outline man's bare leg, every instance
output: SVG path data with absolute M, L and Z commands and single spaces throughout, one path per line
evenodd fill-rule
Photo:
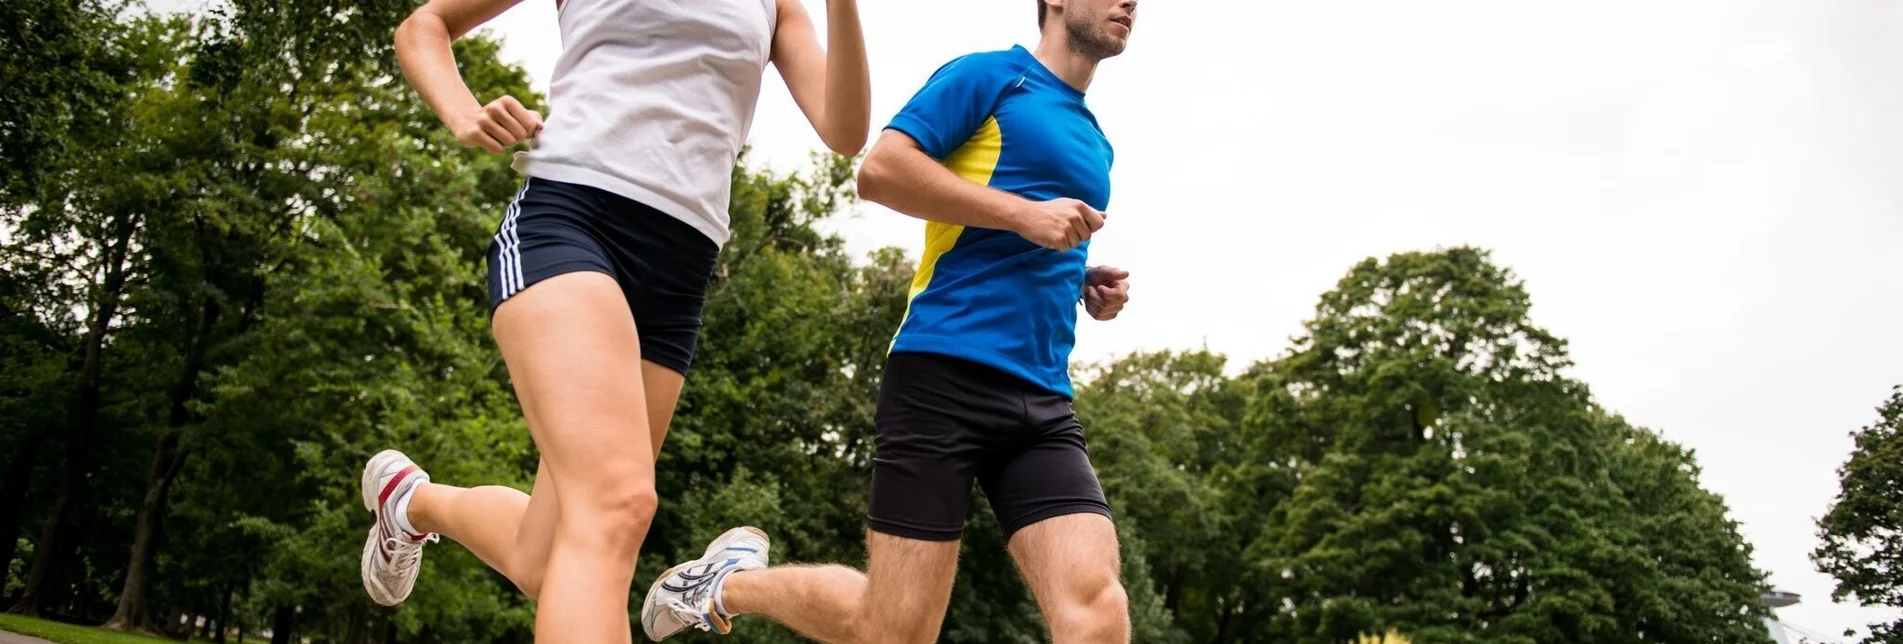
M 1126 594 L 1120 580 L 1120 558 L 1114 525 L 1107 517 L 1091 512 L 1054 517 L 1025 527 L 1010 538 L 1009 549 L 1032 591 L 1051 630 L 1053 644 L 1084 644 L 1129 643 L 1131 636 Z
M 868 531 L 869 564 L 867 574 L 839 565 L 791 565 L 751 571 L 738 571 L 728 575 L 721 591 L 722 602 L 729 614 L 763 616 L 819 641 L 835 644 L 927 644 L 937 640 L 955 579 L 959 541 L 922 541 Z

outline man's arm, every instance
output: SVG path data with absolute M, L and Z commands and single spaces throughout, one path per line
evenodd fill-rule
M 980 185 L 960 177 L 926 153 L 915 139 L 893 128 L 884 131 L 863 163 L 858 178 L 859 196 L 913 217 L 955 225 L 1014 231 L 1035 244 L 1060 251 L 1075 248 L 1104 224 L 1104 215 L 1081 201 L 1066 198 L 1036 203 L 1011 193 Z

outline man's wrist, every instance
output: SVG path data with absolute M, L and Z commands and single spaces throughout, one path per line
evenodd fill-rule
M 1000 223 L 1004 229 L 1008 231 L 1022 233 L 1026 222 L 1030 219 L 1031 202 L 1018 196 L 1005 193 L 1007 198 L 1003 201 L 1006 205 L 1001 214 Z

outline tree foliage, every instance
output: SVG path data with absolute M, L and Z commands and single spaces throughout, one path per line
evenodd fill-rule
M 1133 356 L 1099 371 L 1081 393 L 1106 485 L 1147 540 L 1172 546 L 1146 555 L 1174 622 L 1196 641 L 1342 642 L 1393 629 L 1417 642 L 1757 641 L 1763 639 L 1758 598 L 1763 576 L 1749 566 L 1749 551 L 1719 499 L 1698 487 L 1693 455 L 1594 406 L 1585 385 L 1566 378 L 1565 342 L 1533 324 L 1524 287 L 1477 249 L 1458 248 L 1368 260 L 1355 267 L 1326 295 L 1289 353 L 1225 379 L 1219 358 L 1199 353 Z
M 1837 600 L 1852 598 L 1871 605 L 1903 606 L 1903 386 L 1898 386 L 1890 399 L 1878 409 L 1878 421 L 1851 434 L 1857 446 L 1848 460 L 1839 470 L 1840 491 L 1829 511 L 1818 522 L 1822 542 L 1812 555 L 1816 567 L 1838 581 L 1832 595 Z M 1889 643 L 1903 642 L 1903 620 L 1873 626 L 1866 641 Z

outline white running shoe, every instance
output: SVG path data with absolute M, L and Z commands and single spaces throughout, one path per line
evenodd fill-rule
M 689 627 L 725 634 L 731 631 L 731 618 L 720 614 L 715 601 L 716 590 L 727 574 L 740 570 L 756 570 L 768 567 L 770 542 L 766 534 L 754 527 L 739 527 L 727 531 L 710 544 L 701 558 L 680 564 L 662 573 L 647 592 L 642 609 L 642 626 L 650 640 L 658 642 Z
M 361 574 L 364 587 L 373 600 L 384 606 L 395 606 L 403 602 L 411 592 L 419 572 L 423 546 L 428 542 L 439 541 L 438 534 L 418 535 L 402 530 L 395 517 L 397 503 L 428 478 L 428 474 L 399 451 L 385 450 L 370 458 L 361 477 L 362 498 L 365 509 L 373 513 L 374 519 L 362 551 Z

